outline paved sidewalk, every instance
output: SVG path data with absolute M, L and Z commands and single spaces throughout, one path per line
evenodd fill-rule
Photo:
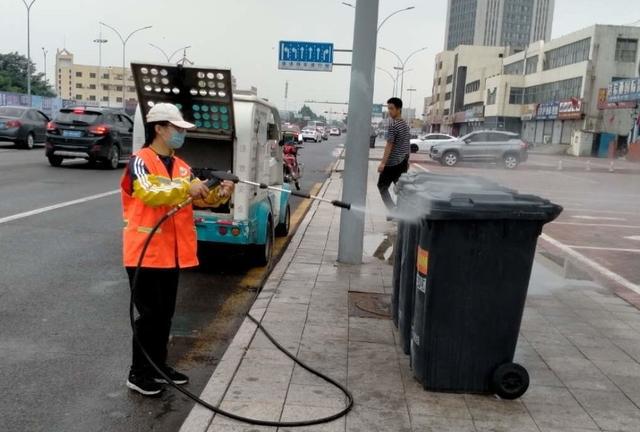
M 385 221 L 382 204 L 375 187 L 377 161 L 371 160 L 370 167 L 368 207 L 375 212 L 366 219 L 366 256 L 363 265 L 351 266 L 336 264 L 340 210 L 324 204 L 314 203 L 281 261 L 276 267 L 251 311 L 274 336 L 303 360 L 348 386 L 354 395 L 355 407 L 347 417 L 325 425 L 299 429 L 309 431 L 479 431 L 531 432 L 640 431 L 640 311 L 593 282 L 564 279 L 561 268 L 540 254 L 536 257 L 516 358 L 531 374 L 531 387 L 521 400 L 503 401 L 491 396 L 434 393 L 424 391 L 413 378 L 408 359 L 397 345 L 398 338 L 391 321 L 381 316 L 364 318 L 361 310 L 350 310 L 348 297 L 372 293 L 388 297 L 391 289 L 392 267 L 390 263 L 394 225 Z M 235 413 L 270 420 L 288 421 L 326 416 L 341 409 L 345 399 L 338 391 L 301 369 L 272 346 L 250 321 L 245 320 L 202 394 L 205 399 Z M 181 428 L 181 432 L 246 431 L 271 431 L 277 429 L 240 424 L 196 406 Z M 334 172 L 319 194 L 334 200 L 340 197 L 342 173 Z

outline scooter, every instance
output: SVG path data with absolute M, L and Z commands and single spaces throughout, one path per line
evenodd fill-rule
M 299 182 L 303 175 L 304 164 L 298 162 L 297 156 L 299 149 L 304 147 L 295 141 L 290 140 L 286 140 L 283 145 L 283 167 L 284 181 L 290 183 L 294 183 L 297 190 L 301 190 Z

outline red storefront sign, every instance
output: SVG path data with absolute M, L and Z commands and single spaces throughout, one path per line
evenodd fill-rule
M 561 101 L 559 104 L 558 119 L 564 120 L 577 119 L 582 119 L 582 113 L 583 103 L 581 99 L 574 98 L 569 100 Z

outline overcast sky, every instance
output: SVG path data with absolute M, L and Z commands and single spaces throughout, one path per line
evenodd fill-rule
M 98 48 L 92 41 L 100 32 L 98 21 L 103 21 L 127 33 L 139 27 L 153 25 L 152 29 L 136 34 L 127 45 L 127 60 L 163 61 L 162 54 L 147 44 L 154 43 L 169 52 L 186 45 L 193 46 L 188 52 L 189 59 L 203 66 L 231 67 L 240 87 L 257 86 L 260 94 L 283 108 L 285 81 L 289 81 L 289 108 L 299 108 L 305 100 L 347 101 L 350 68 L 336 67 L 332 73 L 285 71 L 277 70 L 277 48 L 279 40 L 300 40 L 333 42 L 336 48 L 348 49 L 352 45 L 354 10 L 341 4 L 341 0 L 148 0 L 36 0 L 31 13 L 32 57 L 41 70 L 43 66 L 42 46 L 48 50 L 48 74 L 52 78 L 56 49 L 65 47 L 74 54 L 76 63 L 98 64 Z M 415 56 L 406 68 L 414 70 L 406 74 L 405 88 L 416 87 L 412 105 L 422 110 L 423 98 L 429 95 L 432 81 L 434 55 L 443 49 L 446 9 L 446 0 L 380 0 L 380 18 L 406 6 L 416 6 L 415 10 L 396 15 L 382 28 L 378 45 L 395 51 L 402 57 L 423 46 L 429 46 L 428 50 Z M 556 0 L 553 36 L 559 36 L 595 23 L 608 24 L 627 24 L 640 18 L 640 9 L 635 8 L 635 15 L 629 11 L 634 0 Z M 22 0 L 0 0 L 0 52 L 18 51 L 26 55 L 26 12 Z M 110 41 L 103 48 L 103 65 L 121 65 L 122 46 L 115 35 L 106 28 L 102 35 Z M 375 101 L 382 102 L 391 95 L 393 83 L 385 73 L 379 72 L 376 77 Z M 392 70 L 395 63 L 394 56 L 385 52 L 379 52 L 377 66 Z M 336 62 L 350 62 L 350 56 L 337 54 Z M 329 110 L 327 106 L 312 106 L 317 111 Z M 405 93 L 405 104 L 409 103 L 409 93 Z

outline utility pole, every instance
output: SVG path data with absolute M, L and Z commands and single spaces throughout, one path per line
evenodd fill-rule
M 44 48 L 46 47 L 42 47 L 42 50 L 44 58 L 44 71 L 45 85 L 49 84 L 48 83 L 47 74 L 47 57 L 48 51 Z
M 411 109 L 412 107 L 412 101 L 413 93 L 417 91 L 417 89 L 413 88 L 408 88 L 407 91 L 408 92 L 410 93 L 409 99 L 409 103 L 408 108 Z
M 353 204 L 354 208 L 364 209 L 366 204 L 369 146 L 374 87 L 375 63 L 377 44 L 377 29 L 379 0 L 356 2 L 352 65 L 348 114 L 349 124 L 349 134 L 347 135 L 343 190 L 342 199 Z M 362 263 L 364 228 L 364 212 L 342 210 L 340 226 L 338 261 L 347 264 L 358 264 Z
M 27 56 L 28 60 L 27 65 L 27 92 L 29 101 L 29 105 L 31 108 L 31 77 L 32 73 L 31 68 L 30 43 L 30 11 L 32 7 L 36 0 L 31 0 L 28 4 L 26 0 L 22 0 L 27 10 Z
M 102 95 L 101 80 L 102 52 L 102 45 L 108 42 L 108 39 L 103 39 L 101 30 L 98 38 L 93 40 L 93 42 L 98 44 L 99 48 L 99 58 L 97 74 L 97 84 L 98 92 L 97 90 L 98 106 L 101 107 L 102 105 Z
M 284 103 L 284 108 L 286 112 L 288 109 L 288 99 L 289 83 L 287 80 L 285 83 Z

